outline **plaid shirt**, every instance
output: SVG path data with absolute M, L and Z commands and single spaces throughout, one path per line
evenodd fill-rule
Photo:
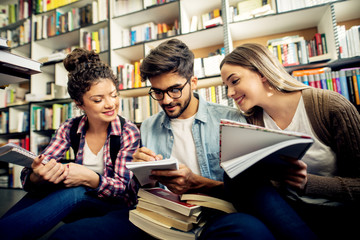
M 140 145 L 140 133 L 137 127 L 129 121 L 126 121 L 121 133 L 121 125 L 119 117 L 112 121 L 109 129 L 107 138 L 105 142 L 103 155 L 104 163 L 104 175 L 99 175 L 100 181 L 99 186 L 95 189 L 88 188 L 88 192 L 95 192 L 99 198 L 115 198 L 121 200 L 129 206 L 136 204 L 136 199 L 138 187 L 133 178 L 133 173 L 126 168 L 126 162 L 132 160 L 132 155 Z M 73 123 L 74 118 L 66 120 L 59 128 L 47 147 L 42 153 L 45 157 L 44 161 L 47 162 L 52 158 L 58 161 L 62 160 L 67 150 L 71 147 L 70 138 L 70 129 Z M 82 164 L 84 151 L 86 129 L 85 128 L 87 117 L 83 116 L 79 124 L 77 132 L 81 134 L 80 141 L 75 163 Z M 120 149 L 115 164 L 115 171 L 113 167 L 110 155 L 110 135 L 116 135 L 121 136 L 120 145 Z M 29 188 L 27 182 L 28 177 L 33 169 L 25 167 L 22 172 L 21 179 L 24 189 Z

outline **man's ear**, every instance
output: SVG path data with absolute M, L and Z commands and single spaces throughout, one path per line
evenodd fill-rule
M 197 86 L 198 78 L 196 76 L 192 76 L 190 80 L 191 89 L 194 90 L 198 89 L 197 88 Z

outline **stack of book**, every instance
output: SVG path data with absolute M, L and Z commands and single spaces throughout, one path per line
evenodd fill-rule
M 196 233 L 200 230 L 203 223 L 201 219 L 202 211 L 200 205 L 191 204 L 180 200 L 180 196 L 167 190 L 156 187 L 154 188 L 140 188 L 138 195 L 140 197 L 136 209 L 130 211 L 130 215 L 129 218 L 132 223 L 149 234 L 157 238 L 164 239 L 195 239 Z
M 132 223 L 144 231 L 153 236 L 160 239 L 195 239 L 200 234 L 203 227 L 209 217 L 215 214 L 225 214 L 237 212 L 231 202 L 211 196 L 199 193 L 190 193 L 178 195 L 162 188 L 154 187 L 156 188 L 140 188 L 138 194 L 139 198 L 138 204 L 135 210 L 130 211 L 130 216 L 129 218 Z

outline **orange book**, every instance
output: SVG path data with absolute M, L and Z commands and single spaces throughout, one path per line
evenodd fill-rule
M 352 77 L 354 89 L 356 104 L 356 105 L 360 105 L 359 91 L 359 87 L 357 81 L 356 70 L 352 70 Z
M 140 62 L 138 61 L 137 60 L 134 64 L 134 88 L 138 88 L 141 87 L 141 83 L 140 70 Z
M 213 12 L 213 18 L 219 17 L 220 15 L 220 9 L 216 8 L 218 9 L 214 9 Z

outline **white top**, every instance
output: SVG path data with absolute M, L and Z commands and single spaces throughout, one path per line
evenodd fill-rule
M 336 173 L 336 155 L 331 149 L 331 148 L 324 144 L 318 139 L 313 130 L 306 112 L 304 103 L 302 97 L 301 97 L 297 108 L 291 123 L 284 130 L 288 131 L 299 132 L 312 136 L 314 140 L 313 144 L 306 153 L 302 159 L 307 165 L 308 169 L 308 173 L 310 173 L 322 176 L 334 176 Z M 281 130 L 276 124 L 274 120 L 264 111 L 263 116 L 264 123 L 266 128 L 276 129 Z M 325 199 L 311 199 L 307 197 L 301 197 L 301 199 L 307 202 L 322 204 L 329 204 L 334 205 Z
M 192 133 L 192 125 L 195 119 L 195 115 L 191 117 L 186 119 L 171 119 L 171 126 L 173 131 L 174 137 L 174 144 L 172 150 L 171 156 L 178 159 L 179 163 L 183 164 L 190 168 L 193 173 L 200 175 L 200 169 L 199 164 L 197 160 L 195 145 L 194 139 Z
M 86 141 L 85 140 L 84 152 L 83 161 L 83 165 L 92 170 L 100 174 L 101 176 L 104 172 L 104 159 L 103 161 L 104 145 L 97 154 L 94 154 L 90 149 Z

